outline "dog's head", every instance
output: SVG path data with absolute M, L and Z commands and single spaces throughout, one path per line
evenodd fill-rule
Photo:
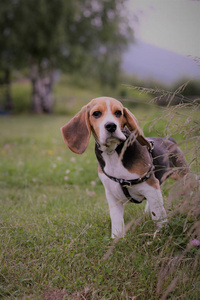
M 78 154 L 82 154 L 86 149 L 88 144 L 91 133 L 92 132 L 96 141 L 100 146 L 102 150 L 108 149 L 109 150 L 114 150 L 121 142 L 126 140 L 126 136 L 123 134 L 126 125 L 130 131 L 135 133 L 136 138 L 141 145 L 146 145 L 151 148 L 149 141 L 145 138 L 141 129 L 139 128 L 137 120 L 134 115 L 117 100 L 113 98 L 105 97 L 101 97 L 94 99 L 81 109 L 81 111 L 76 115 L 65 125 L 61 129 L 62 134 L 66 145 L 74 152 Z

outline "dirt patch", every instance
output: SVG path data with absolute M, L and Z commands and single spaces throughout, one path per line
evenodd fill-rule
M 54 290 L 52 290 L 46 291 L 44 293 L 44 300 L 60 300 L 67 299 L 67 293 L 65 289 L 60 290 L 58 289 Z

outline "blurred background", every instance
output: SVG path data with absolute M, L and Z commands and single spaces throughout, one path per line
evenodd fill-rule
M 200 92 L 200 61 L 200 40 L 199 36 L 200 20 L 200 1 L 180 0 L 167 1 L 155 0 L 34 0 L 0 0 L 0 115 L 23 113 L 55 113 L 70 114 L 76 112 L 83 103 L 89 102 L 92 98 L 105 95 L 116 97 L 121 100 L 134 101 L 139 104 L 145 101 L 146 97 L 140 97 L 140 91 L 129 87 L 144 87 L 155 90 L 162 90 L 176 91 L 179 87 L 187 82 L 181 93 L 189 99 L 199 98 Z M 158 105 L 166 105 L 167 100 L 160 96 Z M 179 99 L 173 101 L 178 104 Z

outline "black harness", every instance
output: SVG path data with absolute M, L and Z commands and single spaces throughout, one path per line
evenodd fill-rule
M 126 197 L 130 202 L 138 204 L 142 203 L 142 201 L 139 201 L 133 198 L 132 197 L 129 192 L 128 189 L 128 187 L 139 184 L 143 182 L 144 182 L 150 178 L 154 169 L 152 154 L 152 153 L 154 146 L 154 142 L 152 141 L 150 141 L 151 147 L 152 145 L 151 150 L 149 147 L 148 150 L 151 156 L 152 164 L 149 169 L 144 176 L 140 177 L 136 179 L 127 180 L 122 178 L 118 178 L 111 176 L 105 172 L 104 167 L 100 162 L 100 165 L 102 170 L 105 175 L 110 179 L 120 184 L 121 187 L 123 192 Z

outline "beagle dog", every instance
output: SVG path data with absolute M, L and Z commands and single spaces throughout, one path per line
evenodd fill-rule
M 111 222 L 112 238 L 119 236 L 124 236 L 125 232 L 124 217 L 123 219 L 124 204 L 128 201 L 135 203 L 141 203 L 145 198 L 147 201 L 145 212 L 149 211 L 153 220 L 157 221 L 157 226 L 161 228 L 163 223 L 167 222 L 167 218 L 160 186 L 166 178 L 171 177 L 177 179 L 184 176 L 189 170 L 182 152 L 172 138 L 146 138 L 139 126 L 137 120 L 134 115 L 117 100 L 109 97 L 100 97 L 93 100 L 83 107 L 80 112 L 76 115 L 65 125 L 61 129 L 65 144 L 76 154 L 81 154 L 86 150 L 92 131 L 95 141 L 95 152 L 99 164 L 98 171 L 99 177 L 104 186 L 110 212 Z

